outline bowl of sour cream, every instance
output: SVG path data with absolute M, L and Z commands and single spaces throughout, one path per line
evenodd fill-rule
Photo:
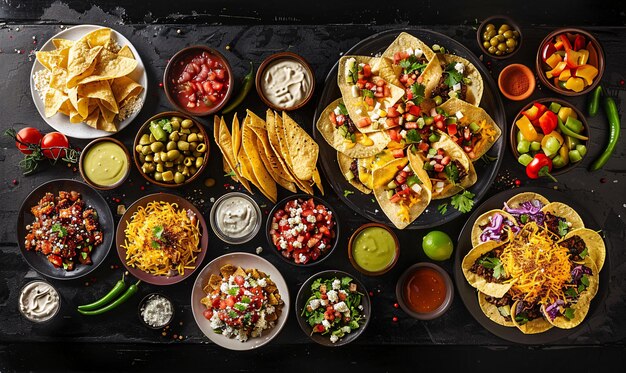
M 262 213 L 257 203 L 249 196 L 243 193 L 237 192 L 230 192 L 217 199 L 211 209 L 210 216 L 210 223 L 211 227 L 218 238 L 227 243 L 234 244 L 242 244 L 249 241 L 256 236 L 260 229 L 262 221 Z
M 39 280 L 35 280 L 28 283 L 21 289 L 19 299 L 19 309 L 22 315 L 28 320 L 34 323 L 43 323 L 51 320 L 56 316 L 60 309 L 61 303 L 60 297 L 56 289 L 50 284 L 44 281 Z
M 257 71 L 256 78 L 256 87 L 258 94 L 265 104 L 274 110 L 281 111 L 290 111 L 298 109 L 305 105 L 309 101 L 313 95 L 315 84 L 315 77 L 311 68 L 307 62 L 299 55 L 289 52 L 284 52 L 271 55 L 264 60 Z

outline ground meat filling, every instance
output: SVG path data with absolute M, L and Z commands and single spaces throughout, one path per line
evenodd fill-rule
M 491 304 L 492 304 L 497 307 L 503 307 L 509 305 L 510 307 L 513 303 L 513 301 L 510 294 L 506 293 L 503 297 L 499 298 L 497 298 L 489 296 L 485 296 L 485 300 Z M 511 321 L 511 319 L 510 315 L 508 316 L 501 315 L 505 320 L 510 321 Z
M 464 179 L 467 175 L 467 171 L 463 165 L 461 164 L 459 160 L 453 158 L 452 163 L 457 167 L 459 176 L 458 181 L 459 182 Z
M 446 71 L 447 66 L 444 64 L 442 68 L 444 72 L 440 78 L 438 83 L 431 93 L 431 99 L 439 95 L 445 102 L 449 97 L 449 93 L 451 89 L 445 82 L 447 75 Z M 467 97 L 467 85 L 461 82 L 461 89 L 457 93 L 459 99 L 465 101 Z
M 583 261 L 583 259 L 580 255 L 587 249 L 586 245 L 583 239 L 576 235 L 571 237 L 561 242 L 560 241 L 560 246 L 567 248 L 571 257 L 573 261 Z
M 357 129 L 354 123 L 349 116 L 346 116 L 346 117 L 345 121 L 343 125 L 346 126 L 347 132 L 350 134 L 356 133 L 357 131 Z
M 497 248 L 483 255 L 474 263 L 470 269 L 470 271 L 484 278 L 487 282 L 498 283 L 502 282 L 504 279 L 498 279 L 493 276 L 494 270 L 491 268 L 487 268 L 480 263 L 486 258 L 499 258 L 502 253 L 502 249 Z
M 539 304 L 533 304 L 528 302 L 520 301 L 517 306 L 516 313 L 516 318 L 518 322 L 522 320 L 517 318 L 521 316 L 525 317 L 529 321 L 536 319 L 542 318 L 543 316 L 541 312 Z
M 550 231 L 558 235 L 559 233 L 559 222 L 561 221 L 565 222 L 565 219 L 551 214 L 551 213 L 547 212 L 546 214 L 545 212 L 545 223 L 549 231 Z
M 350 170 L 356 180 L 359 180 L 359 176 L 358 161 L 357 159 L 353 159 L 350 165 Z

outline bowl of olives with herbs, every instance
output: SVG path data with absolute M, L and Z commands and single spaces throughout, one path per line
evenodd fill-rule
M 168 111 L 156 115 L 146 121 L 139 130 L 134 140 L 134 161 L 139 171 L 144 178 L 153 184 L 165 187 L 173 188 L 188 184 L 197 178 L 207 166 L 209 154 L 209 143 L 208 136 L 202 125 L 189 116 L 180 112 Z
M 501 15 L 497 15 L 485 19 L 480 25 L 477 32 L 477 41 L 483 53 L 494 59 L 504 59 L 512 56 L 520 49 L 522 41 L 522 36 L 520 27 L 509 17 Z

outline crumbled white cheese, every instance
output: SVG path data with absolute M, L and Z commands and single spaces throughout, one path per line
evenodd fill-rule
M 418 194 L 421 193 L 422 188 L 421 187 L 418 183 L 416 183 L 412 185 L 411 188 L 414 192 Z
M 339 339 L 339 337 L 335 335 L 331 335 L 330 337 L 330 341 L 333 343 L 336 343 Z
M 341 287 L 341 281 L 337 279 L 335 279 L 332 284 L 332 289 L 335 290 L 339 290 Z
M 331 325 L 330 324 L 328 320 L 324 320 L 323 319 L 322 324 L 326 329 L 330 328 Z
M 349 309 L 345 302 L 341 301 L 333 306 L 335 310 L 342 313 L 348 311 Z
M 153 327 L 160 327 L 166 325 L 172 317 L 173 313 L 173 307 L 170 301 L 162 296 L 158 295 L 154 295 L 148 299 L 141 309 L 141 315 L 144 321 L 149 325 Z
M 359 88 L 355 85 L 353 85 L 351 89 L 351 93 L 354 98 L 358 98 L 359 96 Z
M 407 134 L 407 131 L 403 129 L 403 130 L 400 131 L 400 133 L 401 137 L 406 138 Z
M 337 302 L 338 298 L 338 294 L 335 290 L 331 290 L 327 292 L 328 300 L 331 302 Z
M 311 223 L 315 223 L 316 221 L 316 217 L 313 215 L 309 215 L 309 217 L 308 215 L 306 219 L 307 221 L 307 222 Z
M 454 67 L 457 72 L 461 74 L 465 73 L 464 72 L 464 66 L 461 62 L 457 62 Z
M 420 58 L 423 54 L 423 53 L 422 49 L 418 48 L 416 48 L 414 53 L 416 57 Z
M 326 244 L 323 242 L 321 242 L 318 246 L 319 249 L 322 250 L 326 248 Z
M 338 106 L 334 109 L 334 113 L 337 115 L 341 115 L 341 110 L 339 106 Z
M 343 332 L 346 333 L 350 333 L 352 329 L 351 328 L 350 326 L 344 326 L 342 329 Z
M 455 114 L 455 115 L 458 119 L 462 119 L 464 116 L 462 112 L 461 111 L 457 111 Z
M 267 286 L 267 282 L 265 278 L 262 278 L 258 280 L 257 281 L 258 286 L 262 287 L 266 287 Z
M 329 305 L 328 304 L 328 300 L 322 299 L 320 301 L 320 305 L 323 306 Z
M 412 55 L 414 54 L 414 50 L 411 48 L 407 48 L 406 51 L 407 54 Z
M 455 84 L 454 84 L 452 88 L 454 92 L 455 91 L 460 91 L 461 89 L 461 84 L 460 82 Z
M 317 309 L 320 305 L 320 300 L 318 299 L 314 299 L 310 301 L 309 304 L 312 309 L 313 310 Z
M 355 111 L 357 115 L 361 115 L 363 111 L 361 110 L 363 109 L 357 108 L 359 109 L 355 109 L 357 110 Z

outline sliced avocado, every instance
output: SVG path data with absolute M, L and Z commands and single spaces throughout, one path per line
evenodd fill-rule
M 507 305 L 498 307 L 497 308 L 500 314 L 504 317 L 510 317 L 511 315 L 511 309 L 510 305 Z

